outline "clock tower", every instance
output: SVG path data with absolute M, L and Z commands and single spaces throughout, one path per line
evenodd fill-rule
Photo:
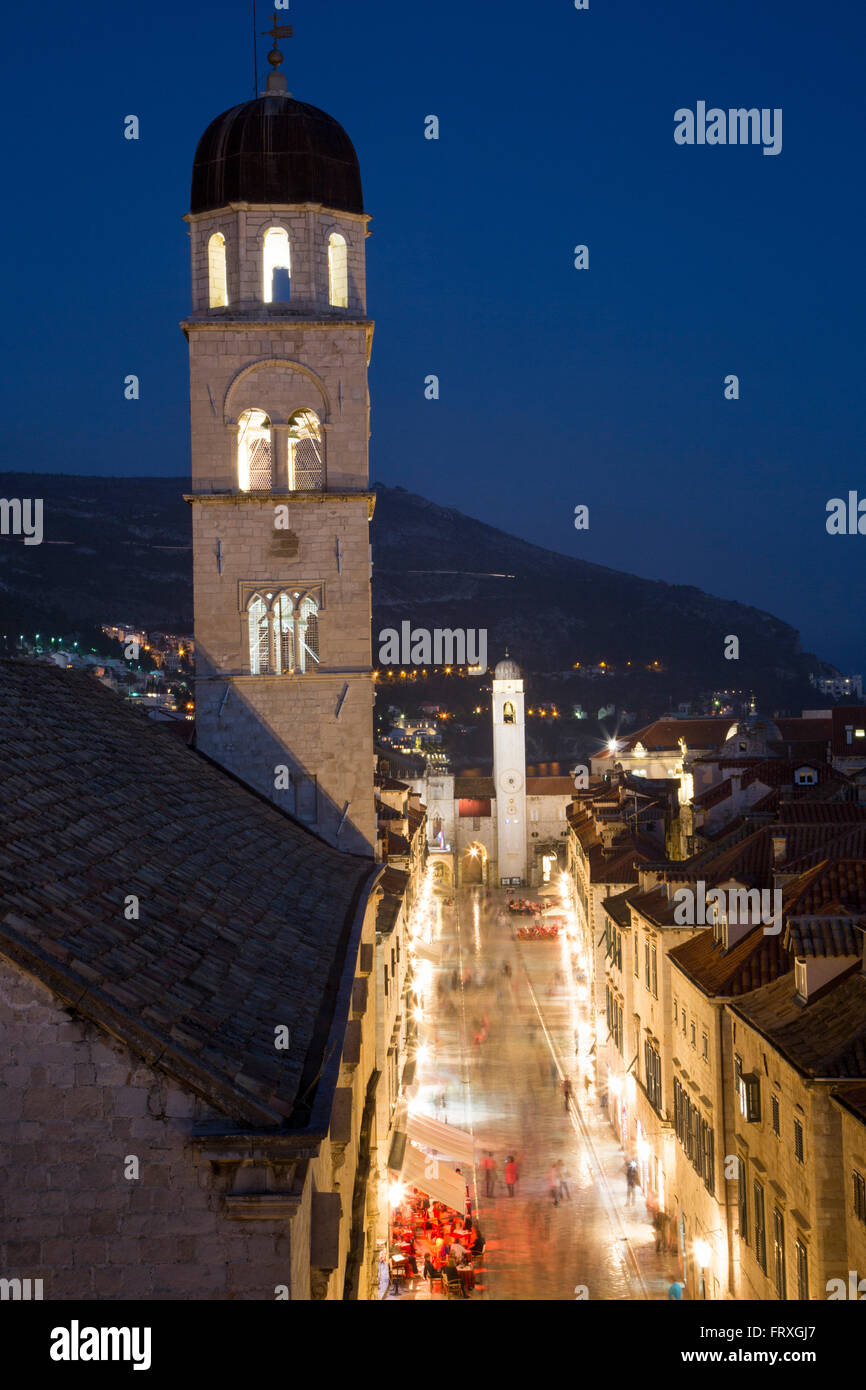
M 505 654 L 506 659 L 498 663 L 494 671 L 492 706 L 494 758 L 493 766 L 497 821 L 497 856 L 499 881 L 526 882 L 527 860 L 526 833 L 526 778 L 524 700 L 523 682 L 519 666 Z

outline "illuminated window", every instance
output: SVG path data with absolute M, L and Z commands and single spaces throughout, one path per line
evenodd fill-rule
M 302 671 L 312 668 L 319 663 L 319 646 L 318 605 L 312 597 L 308 596 L 301 601 L 298 622 L 299 632 L 300 667 Z
M 291 601 L 286 594 L 282 594 L 277 601 L 276 608 L 275 634 L 277 639 L 279 668 L 279 673 L 291 673 L 294 669 L 295 664 L 294 619 L 294 611 Z
M 249 606 L 250 674 L 255 675 L 266 674 L 271 670 L 270 655 L 270 618 L 266 604 L 261 597 L 255 596 Z
M 209 307 L 223 307 L 228 305 L 226 266 L 226 246 L 225 239 L 222 233 L 216 232 L 209 239 L 208 248 Z
M 321 426 L 318 418 L 312 410 L 303 409 L 294 412 L 289 421 L 288 443 L 289 453 L 288 465 L 289 491 L 323 490 L 324 485 L 324 453 Z
M 290 249 L 288 233 L 283 228 L 271 227 L 266 231 L 263 242 L 263 299 L 265 303 L 284 303 L 290 301 L 291 269 Z
M 272 471 L 272 451 L 270 419 L 264 411 L 250 408 L 240 416 L 238 422 L 238 485 L 241 491 L 269 491 L 271 487 Z
M 515 724 L 515 716 L 514 707 L 511 702 L 505 702 L 503 709 L 503 722 L 506 724 Z
M 250 674 L 301 674 L 314 668 L 319 662 L 319 604 L 311 595 L 280 593 L 270 607 L 258 593 L 249 602 Z
M 347 245 L 344 237 L 338 233 L 332 233 L 329 238 L 328 251 L 329 275 L 329 304 L 336 307 L 348 307 L 348 262 Z

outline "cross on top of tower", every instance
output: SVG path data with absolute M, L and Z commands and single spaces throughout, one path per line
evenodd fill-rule
M 284 57 L 277 47 L 277 41 L 293 36 L 292 25 L 281 25 L 277 23 L 276 15 L 274 15 L 271 29 L 264 31 L 259 31 L 264 35 L 270 35 L 273 39 L 275 45 L 268 56 L 268 60 L 274 68 L 279 67 Z

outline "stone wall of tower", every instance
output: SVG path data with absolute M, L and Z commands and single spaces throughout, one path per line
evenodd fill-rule
M 189 341 L 196 648 L 196 738 L 198 749 L 299 818 L 299 785 L 316 778 L 315 817 L 302 816 L 317 834 L 346 850 L 370 854 L 375 844 L 374 772 L 370 630 L 371 612 L 368 468 L 369 404 L 367 378 L 373 326 L 365 317 L 365 216 L 331 212 L 313 204 L 272 207 L 238 204 L 189 217 L 194 315 L 182 325 Z M 310 590 L 319 602 L 319 663 L 302 674 L 251 674 L 247 604 L 254 592 L 277 594 L 284 589 Z M 320 420 L 324 449 L 324 491 L 289 493 L 288 426 L 293 412 L 311 409 Z M 249 409 L 265 411 L 273 436 L 271 493 L 239 491 L 238 420 Z M 291 257 L 291 297 L 289 303 L 263 303 L 263 239 L 268 227 L 287 230 Z M 328 238 L 337 230 L 347 243 L 348 306 L 329 305 Z M 216 230 L 225 238 L 228 305 L 210 309 L 208 243 Z M 277 506 L 289 507 L 289 526 L 275 527 Z
M 317 778 L 318 817 L 310 828 L 345 850 L 370 853 L 375 842 L 373 723 L 373 692 L 370 657 L 369 494 L 336 498 L 322 492 L 288 500 L 290 530 L 274 530 L 274 509 L 280 501 L 242 495 L 192 500 L 193 527 L 196 657 L 196 742 L 200 750 L 291 813 L 295 808 L 293 786 L 277 789 L 277 768 Z M 320 592 L 319 667 L 299 675 L 250 675 L 248 601 L 251 586 L 269 593 L 289 585 Z M 338 839 L 336 834 L 346 800 L 351 804 Z M 337 713 L 345 685 L 349 688 Z
M 329 491 L 360 490 L 368 486 L 369 403 L 367 377 L 372 326 L 365 322 L 347 322 L 248 319 L 231 321 L 209 315 L 207 320 L 190 321 L 184 326 L 189 340 L 193 492 L 237 492 L 237 421 L 245 409 L 265 409 L 276 429 L 286 426 L 293 410 L 311 408 L 322 421 L 325 449 L 326 486 Z M 277 435 L 275 487 L 277 491 L 287 448 L 284 436 Z

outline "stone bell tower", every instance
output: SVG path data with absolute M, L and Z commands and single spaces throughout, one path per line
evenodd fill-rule
M 500 881 L 526 883 L 527 871 L 526 778 L 524 688 L 520 668 L 506 653 L 506 658 L 497 664 L 492 685 L 493 767 L 497 822 L 497 873 Z
M 372 854 L 374 845 L 370 523 L 374 502 L 368 475 L 369 403 L 367 375 L 374 326 L 366 316 L 365 243 L 367 228 L 357 156 L 347 135 L 331 116 L 288 95 L 276 47 L 265 93 L 216 117 L 199 141 L 193 168 L 189 227 L 192 269 L 192 315 L 181 325 L 189 343 L 192 459 L 192 489 L 196 662 L 196 739 L 198 749 L 343 850 Z

